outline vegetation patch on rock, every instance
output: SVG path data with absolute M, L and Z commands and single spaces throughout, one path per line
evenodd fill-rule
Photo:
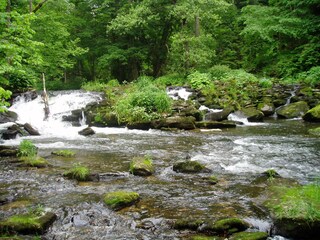
M 147 176 L 152 175 L 155 171 L 152 160 L 150 156 L 147 156 L 143 157 L 135 157 L 130 163 L 130 167 L 129 171 L 134 175 L 143 176 Z
M 308 131 L 309 134 L 320 137 L 320 127 L 312 129 L 310 129 Z
M 230 235 L 234 233 L 244 231 L 250 227 L 250 224 L 243 220 L 238 218 L 225 218 L 227 219 L 222 219 L 217 221 L 212 224 L 206 226 L 204 229 L 206 231 L 214 232 L 215 233 L 225 235 Z
M 123 191 L 115 191 L 117 192 L 112 192 L 105 194 L 103 200 L 105 204 L 109 207 L 114 210 L 119 210 L 126 207 L 130 206 L 134 204 L 140 199 L 140 195 L 139 194 L 135 192 Z
M 306 112 L 304 116 L 303 117 L 304 120 L 310 122 L 320 122 L 320 104 Z
M 75 153 L 73 151 L 69 150 L 56 150 L 58 151 L 53 151 L 51 154 L 53 155 L 67 157 L 71 157 L 75 156 Z
M 90 171 L 87 167 L 83 166 L 79 163 L 75 164 L 74 164 L 72 168 L 64 173 L 63 175 L 68 178 L 70 179 L 74 179 L 80 181 L 85 181 L 89 180 L 90 172 Z
M 10 217 L 7 219 L 0 222 L 0 233 L 3 234 L 17 234 L 15 233 L 24 234 L 40 234 L 44 233 L 47 228 L 54 222 L 57 216 L 54 213 L 48 212 L 43 215 L 39 216 L 40 215 L 30 213 L 30 214 L 15 215 Z
M 266 240 L 268 238 L 268 234 L 265 232 L 240 232 L 232 235 L 229 239 L 232 240 Z
M 179 162 L 173 165 L 173 169 L 175 172 L 188 173 L 198 173 L 210 170 L 206 168 L 205 165 L 202 164 L 196 161 L 185 161 L 183 162 Z
M 294 118 L 301 117 L 309 110 L 309 107 L 307 103 L 303 101 L 298 101 L 300 102 L 293 103 L 280 107 L 276 112 L 278 116 L 283 118 L 290 119 Z

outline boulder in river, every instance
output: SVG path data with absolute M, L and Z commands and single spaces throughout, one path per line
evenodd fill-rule
M 306 115 L 303 115 L 303 120 L 310 122 L 320 122 L 320 104 L 315 107 L 309 110 L 304 114 Z
M 251 122 L 261 122 L 263 119 L 264 115 L 261 111 L 256 109 L 257 108 L 251 107 L 249 108 L 244 108 L 240 110 L 235 112 L 236 115 L 239 116 L 247 118 L 248 121 Z
M 222 110 L 223 111 L 218 111 L 206 113 L 204 119 L 207 121 L 220 121 L 227 120 L 229 114 L 233 112 L 235 110 L 231 107 L 227 107 Z
M 132 175 L 144 176 L 148 176 L 152 175 L 155 171 L 152 161 L 149 157 L 135 157 L 130 163 L 130 173 L 134 174 Z
M 14 234 L 43 234 L 48 227 L 55 221 L 57 217 L 55 213 L 48 212 L 43 215 L 39 216 L 33 214 L 15 215 L 8 218 L 0 222 L 0 234 L 9 234 L 7 233 Z
M 275 107 L 273 103 L 272 102 L 271 98 L 264 98 L 260 104 L 259 102 L 257 109 L 263 113 L 265 117 L 273 115 L 275 111 Z
M 139 201 L 140 197 L 140 195 L 139 194 L 135 192 L 123 191 L 117 191 L 115 192 L 111 192 L 104 195 L 104 199 L 103 200 L 105 204 L 109 207 L 114 210 L 119 210 L 121 209 L 132 205 Z
M 14 124 L 6 129 L 2 134 L 2 139 L 7 140 L 11 139 L 15 139 L 18 136 L 25 136 L 29 135 L 27 131 L 26 131 L 18 125 L 16 124 Z
M 200 128 L 205 129 L 228 128 L 234 128 L 236 127 L 236 123 L 233 121 L 204 121 L 200 122 L 196 122 L 196 127 Z
M 301 117 L 309 110 L 309 107 L 307 103 L 303 101 L 301 101 L 293 103 L 280 107 L 276 112 L 279 117 L 289 119 Z
M 25 123 L 23 126 L 26 131 L 32 136 L 38 136 L 40 135 L 39 131 L 32 127 L 29 123 Z
M 96 134 L 95 133 L 95 131 L 90 127 L 86 127 L 88 128 L 85 128 L 77 133 L 81 134 L 79 135 L 88 136 Z
M 173 165 L 173 169 L 175 172 L 188 173 L 196 173 L 207 172 L 211 172 L 211 170 L 205 167 L 206 166 L 196 161 L 185 161 L 183 162 L 179 162 Z
M 309 128 L 308 133 L 315 136 L 320 137 L 320 127 L 316 128 L 310 129 Z
M 11 111 L 7 111 L 0 113 L 0 123 L 15 122 L 17 120 L 18 116 L 15 112 Z
M 204 222 L 204 221 L 200 219 L 184 218 L 183 219 L 179 219 L 174 222 L 173 227 L 174 229 L 183 230 L 185 229 L 192 230 L 196 231 Z

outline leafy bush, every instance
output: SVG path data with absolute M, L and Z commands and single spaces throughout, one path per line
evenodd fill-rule
M 312 86 L 316 86 L 316 85 L 320 84 L 320 66 L 315 66 L 317 67 L 312 67 L 306 74 L 305 81 L 306 83 L 312 85 Z
M 228 74 L 228 73 L 232 71 L 228 66 L 224 65 L 216 65 L 212 67 L 209 70 L 209 72 L 213 80 L 219 80 L 225 78 Z
M 93 91 L 102 92 L 106 90 L 104 89 L 106 89 L 108 85 L 105 83 L 103 83 L 98 81 L 94 81 L 92 82 L 86 82 L 83 84 L 82 84 L 81 88 L 87 91 Z
M 20 144 L 18 150 L 18 157 L 33 157 L 37 155 L 37 147 L 31 142 L 33 141 L 27 140 L 23 140 Z
M 167 87 L 168 86 L 183 86 L 185 83 L 185 79 L 181 76 L 177 74 L 170 74 L 168 75 L 162 76 L 156 79 L 155 82 L 156 85 L 161 86 Z
M 187 79 L 191 87 L 198 90 L 202 89 L 207 86 L 211 83 L 210 74 L 206 73 L 201 73 L 197 71 L 195 71 L 187 76 Z
M 259 85 L 263 88 L 271 88 L 273 86 L 273 82 L 272 79 L 268 78 L 261 78 L 259 81 Z

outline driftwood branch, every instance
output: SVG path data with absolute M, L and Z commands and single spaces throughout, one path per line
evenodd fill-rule
M 44 120 L 47 120 L 49 116 L 50 112 L 49 107 L 49 101 L 48 96 L 46 91 L 45 80 L 45 76 L 43 72 L 42 76 L 43 84 L 43 91 L 41 95 L 42 98 L 44 102 L 45 107 L 44 108 Z

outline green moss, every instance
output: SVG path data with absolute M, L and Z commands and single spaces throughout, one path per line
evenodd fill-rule
M 90 170 L 86 167 L 81 165 L 82 164 L 74 164 L 74 165 L 71 169 L 64 173 L 64 177 L 65 176 L 71 179 L 75 179 L 79 181 L 84 181 L 88 180 L 90 174 Z
M 308 131 L 309 134 L 320 137 L 320 127 L 312 129 L 310 129 Z
M 44 158 L 36 156 L 24 156 L 19 158 L 20 160 L 21 161 L 28 166 L 40 168 L 46 167 L 48 164 L 48 163 Z
M 179 229 L 179 230 L 183 229 L 196 230 L 203 224 L 203 220 L 197 219 L 193 219 L 187 218 L 185 219 L 179 219 L 175 222 L 173 226 L 175 229 Z
M 104 199 L 104 203 L 111 208 L 115 210 L 119 210 L 125 207 L 132 205 L 139 200 L 140 197 L 138 193 L 134 192 L 120 191 L 116 191 L 118 192 L 112 192 L 105 194 Z
M 283 219 L 281 218 L 290 219 L 303 220 L 311 223 L 316 221 L 320 221 L 320 184 L 310 184 L 310 185 L 294 187 L 290 188 L 283 187 L 279 187 L 275 189 L 276 193 L 273 199 L 266 204 L 269 209 L 273 212 L 278 219 Z
M 240 232 L 233 234 L 230 238 L 230 240 L 266 240 L 268 238 L 268 234 L 265 232 Z
M 73 151 L 69 150 L 60 150 L 56 151 L 53 151 L 52 154 L 54 155 L 66 157 L 71 157 L 75 156 L 75 153 Z
M 250 227 L 250 225 L 246 222 L 245 221 L 238 218 L 226 218 L 228 219 L 224 219 L 216 221 L 213 225 L 212 228 L 213 231 L 219 233 L 226 233 L 231 234 L 237 232 L 243 231 Z
M 177 172 L 188 173 L 198 173 L 205 169 L 205 166 L 202 164 L 196 161 L 184 161 L 186 162 L 181 162 L 174 164 L 173 169 L 173 170 Z
M 303 117 L 303 118 L 305 121 L 314 122 L 320 122 L 320 104 L 315 107 L 306 112 L 306 113 Z
M 218 178 L 215 176 L 213 175 L 208 178 L 210 179 L 208 179 L 210 184 L 217 184 L 218 182 Z
M 221 240 L 225 238 L 223 238 L 211 236 L 205 236 L 195 235 L 197 236 L 193 236 L 189 239 L 192 240 Z
M 146 156 L 142 158 L 140 157 L 135 157 L 130 163 L 129 172 L 135 175 L 144 176 L 148 176 L 153 174 L 155 170 L 154 169 L 153 162 L 150 156 Z
M 20 215 L 15 215 L 8 218 L 7 219 L 0 222 L 0 234 L 17 234 L 15 233 L 24 234 L 42 234 L 53 222 L 56 218 L 56 215 L 53 213 L 49 213 L 49 212 L 45 214 L 40 216 L 36 214 L 32 213 Z

